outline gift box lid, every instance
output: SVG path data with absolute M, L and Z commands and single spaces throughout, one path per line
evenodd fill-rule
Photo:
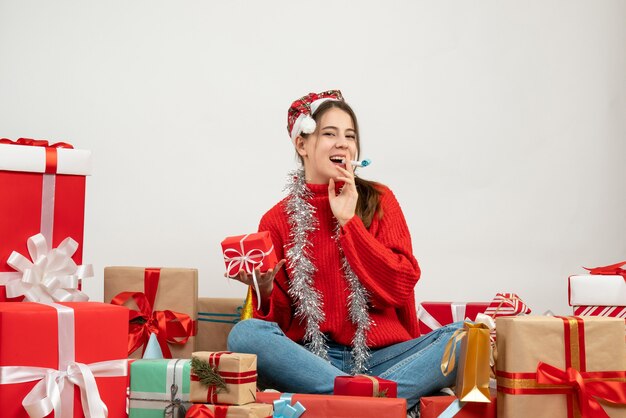
M 0 144 L 0 170 L 25 172 L 42 173 L 46 173 L 46 160 L 47 148 L 42 146 L 32 146 L 12 144 Z M 91 151 L 66 148 L 54 148 L 56 151 L 56 174 L 77 175 L 91 175 L 92 169 L 92 158 Z
M 584 275 L 575 275 L 569 276 L 568 285 L 569 306 L 579 306 L 583 305 L 594 306 L 626 306 L 626 279 L 620 275 L 595 275 L 588 274 Z

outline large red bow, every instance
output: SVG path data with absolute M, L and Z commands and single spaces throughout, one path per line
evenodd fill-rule
M 626 265 L 626 261 L 622 261 L 622 262 L 611 265 L 599 267 L 589 268 L 583 267 L 591 273 L 589 274 L 604 275 L 619 275 L 623 276 L 626 281 L 626 269 L 620 268 L 625 265 Z
M 129 355 L 143 345 L 145 350 L 145 346 L 151 334 L 155 334 L 165 358 L 172 358 L 168 343 L 173 344 L 184 345 L 191 336 L 195 335 L 195 323 L 189 315 L 168 310 L 160 311 L 154 311 L 154 306 L 160 274 L 160 269 L 146 269 L 145 292 L 121 292 L 112 299 L 111 303 L 117 305 L 123 305 L 132 298 L 136 303 L 138 310 L 131 310 L 129 318 L 130 322 L 128 350 Z
M 154 311 L 152 305 L 144 293 L 140 292 L 122 292 L 114 297 L 111 303 L 117 305 L 122 305 L 131 298 L 133 298 L 139 310 L 131 310 L 129 320 L 130 320 L 128 349 L 130 354 L 146 343 L 152 333 L 156 334 L 157 339 L 162 351 L 164 358 L 173 358 L 167 343 L 184 345 L 194 333 L 194 322 L 187 314 L 175 312 L 169 310 L 159 311 Z
M 619 404 L 626 404 L 626 382 L 622 381 L 610 381 L 597 379 L 603 377 L 598 375 L 606 374 L 613 378 L 618 374 L 622 374 L 621 378 L 626 377 L 626 372 L 581 372 L 572 367 L 563 370 L 545 363 L 539 362 L 537 369 L 537 383 L 551 385 L 568 386 L 576 393 L 579 406 L 583 417 L 589 417 L 600 418 L 609 417 L 596 398 L 612 403 Z M 588 379 L 593 375 L 596 379 L 592 380 Z
M 0 144 L 9 144 L 31 146 L 36 146 L 56 148 L 68 148 L 73 149 L 73 146 L 71 144 L 63 142 L 58 142 L 53 144 L 49 144 L 48 140 L 38 140 L 27 138 L 20 138 L 15 141 L 5 138 L 0 139 Z

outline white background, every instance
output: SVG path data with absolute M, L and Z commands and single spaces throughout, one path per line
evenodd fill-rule
M 404 209 L 423 274 L 416 288 L 416 300 L 487 301 L 498 291 L 516 291 L 538 314 L 548 309 L 567 314 L 567 275 L 584 272 L 581 267 L 610 264 L 626 259 L 626 1 L 314 1 L 84 1 L 48 1 L 0 0 L 0 137 L 28 137 L 71 142 L 78 148 L 92 150 L 96 167 L 87 187 L 84 260 L 93 263 L 98 275 L 83 286 L 95 301 L 102 298 L 102 270 L 107 265 L 198 267 L 201 296 L 243 297 L 246 289 L 225 279 L 219 244 L 224 237 L 255 231 L 262 214 L 281 198 L 286 172 L 295 167 L 295 156 L 285 129 L 287 108 L 293 100 L 308 92 L 340 88 L 361 119 L 363 155 L 374 161 L 361 175 L 390 185 Z

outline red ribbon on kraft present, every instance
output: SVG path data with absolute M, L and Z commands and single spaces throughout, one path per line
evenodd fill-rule
M 214 410 L 212 410 L 202 404 L 194 405 L 187 411 L 186 418 L 226 418 L 228 411 L 228 406 L 218 405 L 214 405 Z
M 590 274 L 595 275 L 621 275 L 626 282 L 626 269 L 620 268 L 625 265 L 626 265 L 626 261 L 622 261 L 622 262 L 611 265 L 599 267 L 590 268 L 582 267 L 589 271 Z
M 216 372 L 226 385 L 232 384 L 236 385 L 257 382 L 257 370 L 246 371 L 242 372 L 235 372 L 221 371 L 219 370 L 220 358 L 222 355 L 229 354 L 234 354 L 229 351 L 221 351 L 219 352 L 214 352 L 210 354 L 207 362 L 212 369 Z M 218 403 L 219 388 L 215 385 L 209 385 L 207 395 L 207 403 L 216 404 Z M 190 380 L 199 382 L 201 380 L 192 368 L 190 376 Z
M 168 310 L 154 311 L 154 305 L 160 277 L 160 268 L 146 268 L 144 275 L 144 292 L 121 292 L 112 299 L 111 303 L 117 305 L 123 305 L 132 298 L 136 304 L 139 310 L 130 310 L 129 344 L 129 355 L 143 345 L 144 352 L 151 333 L 155 333 L 164 358 L 173 358 L 168 344 L 185 345 L 191 336 L 195 335 L 195 323 L 189 315 Z
M 590 372 L 586 371 L 586 360 L 584 322 L 581 317 L 566 317 L 556 316 L 563 321 L 564 329 L 565 371 L 549 364 L 539 362 L 535 373 L 512 373 L 501 371 L 496 372 L 498 383 L 498 391 L 514 395 L 536 395 L 559 394 L 566 395 L 567 399 L 568 418 L 579 416 L 591 418 L 609 418 L 597 399 L 616 404 L 626 404 L 626 371 L 598 371 Z

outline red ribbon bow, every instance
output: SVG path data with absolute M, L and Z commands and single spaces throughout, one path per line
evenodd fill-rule
M 27 138 L 20 138 L 15 141 L 5 138 L 0 139 L 0 144 L 10 144 L 17 145 L 34 146 L 38 146 L 52 148 L 66 148 L 73 149 L 73 146 L 71 144 L 63 142 L 58 142 L 53 144 L 49 144 L 48 140 L 38 140 Z
M 589 274 L 606 275 L 620 275 L 624 277 L 624 280 L 626 280 L 626 269 L 620 268 L 625 265 L 626 265 L 626 261 L 622 261 L 622 262 L 611 265 L 599 267 L 589 268 L 583 267 L 591 273 Z
M 123 305 L 132 298 L 138 307 L 138 311 L 130 310 L 129 322 L 130 320 L 128 351 L 129 355 L 143 345 L 145 350 L 145 346 L 151 334 L 154 333 L 161 348 L 164 358 L 173 358 L 167 343 L 173 344 L 184 345 L 191 336 L 195 335 L 195 323 L 187 314 L 175 312 L 169 310 L 157 311 L 153 310 L 160 273 L 160 269 L 145 269 L 145 292 L 121 292 L 112 299 L 111 303 L 117 305 Z
M 203 405 L 197 404 L 191 407 L 186 414 L 186 418 L 226 418 L 228 409 L 228 406 L 214 405 L 214 411 Z
M 583 373 L 572 367 L 563 370 L 545 363 L 539 362 L 537 369 L 537 384 L 568 386 L 576 393 L 579 406 L 583 417 L 589 417 L 600 418 L 609 417 L 596 398 L 612 403 L 619 404 L 626 404 L 626 383 L 617 381 L 593 380 L 585 380 L 584 374 L 594 375 L 598 375 L 598 372 Z M 615 373 L 608 373 L 614 376 Z

